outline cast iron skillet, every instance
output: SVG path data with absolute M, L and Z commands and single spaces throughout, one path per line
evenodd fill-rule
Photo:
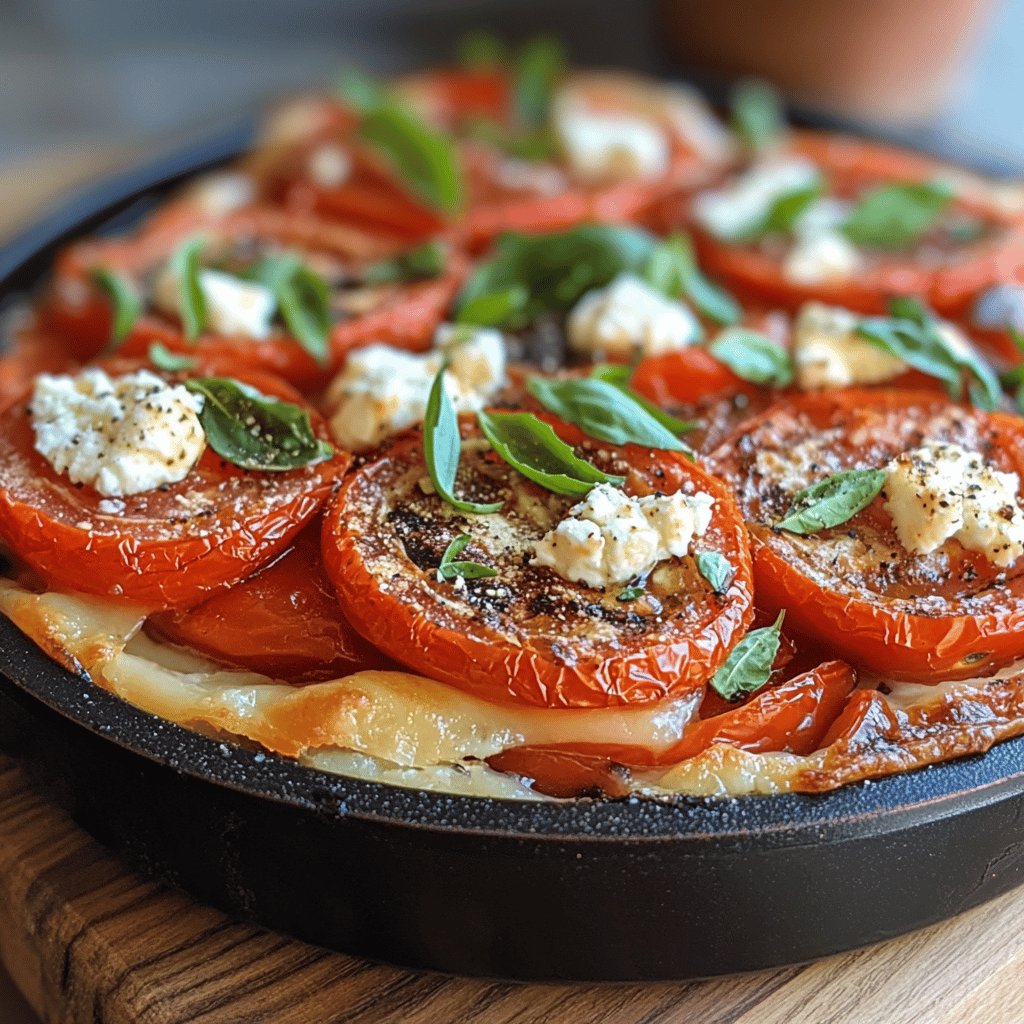
M 941 920 L 1002 893 L 1024 880 L 1024 738 L 1003 743 L 984 755 L 821 795 L 662 803 L 638 800 L 531 803 L 440 795 L 331 776 L 276 757 L 218 743 L 148 715 L 57 666 L 0 616 L 0 748 L 22 760 L 34 779 L 84 827 L 135 864 L 223 909 L 331 948 L 418 968 L 515 979 L 605 980 L 688 979 L 799 962 L 876 941 Z M 40 283 L 58 247 L 81 233 L 128 226 L 172 184 L 241 151 L 251 127 L 249 125 L 105 185 L 41 222 L 0 254 L 0 310 Z

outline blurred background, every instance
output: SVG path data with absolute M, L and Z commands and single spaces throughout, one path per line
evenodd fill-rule
M 90 148 L 174 141 L 256 108 L 269 97 L 329 78 L 343 65 L 357 63 L 372 70 L 389 71 L 448 58 L 461 31 L 480 26 L 516 36 L 550 30 L 563 36 L 577 60 L 694 76 L 713 88 L 735 72 L 763 71 L 806 105 L 830 109 L 869 122 L 893 122 L 924 144 L 961 149 L 1009 167 L 1024 166 L 1024 0 L 511 0 L 43 0 L 0 0 L 0 165 Z

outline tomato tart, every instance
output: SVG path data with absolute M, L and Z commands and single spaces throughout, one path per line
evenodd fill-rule
M 571 71 L 550 39 L 512 48 L 480 35 L 465 45 L 458 64 L 384 82 L 346 73 L 334 91 L 279 107 L 249 154 L 170 193 L 126 234 L 79 239 L 56 256 L 49 282 L 13 320 L 0 368 L 0 610 L 59 662 L 159 718 L 332 772 L 444 792 L 526 800 L 815 793 L 977 752 L 1024 731 L 1024 448 L 1020 214 L 1014 191 L 879 143 L 787 129 L 764 87 L 741 89 L 729 124 L 681 88 L 621 74 Z

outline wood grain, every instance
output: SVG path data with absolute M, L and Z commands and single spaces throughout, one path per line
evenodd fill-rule
M 689 984 L 625 985 L 519 985 L 413 973 L 332 953 L 233 920 L 176 892 L 136 875 L 28 787 L 16 763 L 0 757 L 0 958 L 45 1024 L 427 1024 L 808 1024 L 1013 1024 L 1024 1020 L 1024 928 L 1024 889 L 952 921 L 882 945 L 802 967 Z

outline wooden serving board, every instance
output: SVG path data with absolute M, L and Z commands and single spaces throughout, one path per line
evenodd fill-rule
M 420 974 L 334 954 L 226 917 L 182 894 L 135 874 L 29 787 L 16 763 L 0 756 L 0 959 L 45 1024 L 397 1024 L 718 1024 L 1015 1024 L 1024 1021 L 1024 888 L 933 928 L 865 950 L 804 966 L 698 983 L 631 985 L 521 985 Z

